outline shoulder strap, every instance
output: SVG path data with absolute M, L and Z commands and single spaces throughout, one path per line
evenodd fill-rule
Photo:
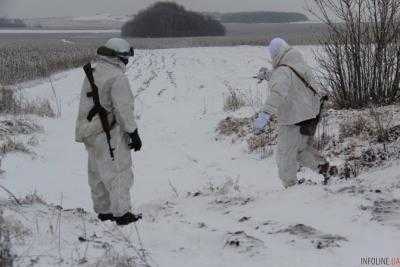
M 282 67 L 287 67 L 293 71 L 299 79 L 303 82 L 305 86 L 309 89 L 315 94 L 317 95 L 318 94 L 317 92 L 305 78 L 300 75 L 298 71 L 294 68 L 288 65 L 284 64 L 280 64 L 278 67 L 284 66 Z

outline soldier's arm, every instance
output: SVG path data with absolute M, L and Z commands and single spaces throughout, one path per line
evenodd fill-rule
M 117 121 L 121 126 L 123 131 L 129 133 L 133 133 L 137 129 L 137 125 L 135 121 L 134 112 L 134 97 L 130 85 L 128 78 L 124 74 L 115 80 L 112 86 L 111 91 L 111 98 L 113 103 L 114 109 L 114 113 L 116 117 Z
M 281 70 L 277 70 L 272 76 L 269 84 L 270 88 L 270 94 L 267 99 L 263 107 L 262 113 L 263 112 L 270 114 L 277 114 L 279 108 L 285 100 L 287 96 L 290 86 L 290 79 L 285 72 Z

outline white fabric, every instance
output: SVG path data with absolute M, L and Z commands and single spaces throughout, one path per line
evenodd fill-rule
M 269 123 L 271 118 L 271 115 L 267 114 L 268 113 L 261 112 L 255 120 L 254 122 L 254 126 L 256 133 L 262 132 Z
M 276 154 L 276 159 L 279 171 L 279 176 L 285 188 L 295 185 L 297 182 L 297 176 L 298 166 L 307 167 L 319 173 L 319 166 L 327 163 L 326 161 L 317 150 L 313 148 L 313 137 L 305 136 L 300 133 L 300 127 L 295 125 L 291 125 L 289 126 L 280 126 L 278 136 L 278 142 Z
M 93 66 L 95 69 L 93 74 L 94 76 L 95 82 L 99 90 L 100 101 L 103 107 L 110 112 L 110 122 L 114 114 L 118 123 L 124 132 L 131 133 L 135 131 L 137 127 L 134 117 L 134 97 L 132 93 L 128 78 L 124 73 L 126 69 L 125 65 L 120 60 L 106 57 L 100 57 Z M 75 140 L 78 142 L 83 143 L 85 139 L 93 135 L 99 134 L 103 132 L 99 116 L 95 116 L 91 123 L 86 119 L 89 112 L 93 107 L 93 99 L 86 96 L 92 90 L 89 83 L 85 77 L 81 93 L 79 111 L 76 125 Z
M 91 123 L 87 120 L 87 116 L 90 110 L 93 106 L 93 99 L 86 96 L 92 90 L 86 78 L 82 90 L 80 102 L 79 112 L 76 125 L 76 141 L 84 143 L 88 153 L 88 168 L 89 184 L 91 188 L 95 211 L 98 213 L 111 213 L 115 216 L 122 216 L 131 209 L 130 192 L 133 182 L 132 162 L 131 151 L 128 146 L 129 138 L 127 134 L 133 132 L 137 129 L 136 123 L 134 117 L 134 98 L 129 83 L 128 79 L 124 73 L 125 67 L 120 60 L 102 57 L 92 66 L 95 68 L 94 73 L 95 82 L 98 87 L 100 100 L 101 104 L 110 112 L 110 120 L 115 117 L 116 124 L 111 131 L 111 146 L 114 148 L 115 160 L 112 162 L 105 134 L 104 134 L 97 114 Z
M 269 86 L 270 94 L 264 106 L 263 111 L 268 113 L 277 115 L 279 125 L 293 125 L 303 121 L 314 118 L 320 113 L 321 97 L 321 91 L 320 87 L 314 78 L 311 68 L 307 65 L 301 53 L 296 49 L 289 46 L 280 46 L 281 50 L 273 58 L 273 66 L 274 68 Z M 291 69 L 281 65 L 283 64 L 288 65 L 295 69 L 298 73 L 314 87 L 317 92 L 315 95 Z
M 123 53 L 127 53 L 129 52 L 131 47 L 129 43 L 125 40 L 120 38 L 113 38 L 108 41 L 107 42 L 105 46 L 117 52 Z
M 280 38 L 274 38 L 270 43 L 267 49 L 272 59 L 276 57 L 282 49 L 289 47 L 289 46 L 287 43 L 287 42 Z

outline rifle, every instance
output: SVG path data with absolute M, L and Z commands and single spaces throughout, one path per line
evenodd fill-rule
M 85 72 L 92 89 L 92 92 L 87 93 L 87 97 L 93 98 L 94 106 L 90 111 L 87 118 L 90 123 L 96 115 L 99 115 L 102 127 L 106 135 L 107 141 L 109 148 L 110 155 L 113 161 L 115 160 L 114 153 L 114 149 L 111 145 L 111 133 L 110 135 L 111 128 L 108 119 L 108 111 L 101 105 L 100 100 L 98 88 L 94 81 L 93 70 L 91 63 L 87 63 L 83 68 Z

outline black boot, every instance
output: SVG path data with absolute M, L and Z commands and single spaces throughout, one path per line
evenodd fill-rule
M 323 184 L 326 185 L 327 185 L 331 177 L 339 175 L 338 174 L 338 170 L 336 166 L 332 166 L 328 163 L 324 164 L 319 166 L 319 173 L 324 176 L 324 179 Z
M 115 217 L 111 214 L 98 214 L 98 219 L 104 222 L 105 221 L 115 221 Z
M 141 219 L 142 219 L 142 214 L 140 214 L 136 215 L 130 212 L 129 212 L 124 215 L 120 217 L 115 217 L 115 222 L 116 220 L 117 225 L 127 225 L 131 223 L 133 223 Z

